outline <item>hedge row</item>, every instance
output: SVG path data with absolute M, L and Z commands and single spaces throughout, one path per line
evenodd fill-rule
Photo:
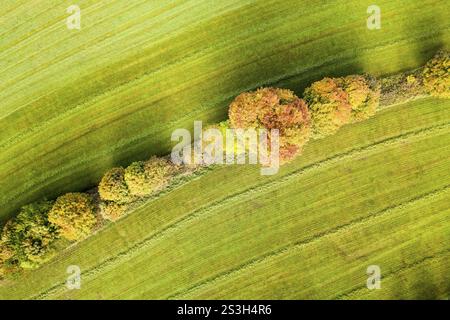
M 68 193 L 61 196 L 54 201 L 41 201 L 23 207 L 16 218 L 9 220 L 3 228 L 0 240 L 0 278 L 21 268 L 35 268 L 52 258 L 56 251 L 56 241 L 61 238 L 71 241 L 80 241 L 90 235 L 98 224 L 100 217 L 109 220 L 114 221 L 123 216 L 131 203 L 143 197 L 151 195 L 163 189 L 176 174 L 180 172 L 180 168 L 164 158 L 153 157 L 147 161 L 139 161 L 133 163 L 125 169 L 120 167 L 112 169 L 105 174 L 95 192 L 87 193 Z
M 119 167 L 109 170 L 103 177 L 98 187 L 98 192 L 102 201 L 100 204 L 101 214 L 103 218 L 114 221 L 121 217 L 131 203 L 142 197 L 148 196 L 161 190 L 169 184 L 171 179 L 180 171 L 180 168 L 164 158 L 152 157 L 151 160 L 135 162 L 126 168 Z
M 262 88 L 255 91 L 240 94 L 229 106 L 229 121 L 211 126 L 223 131 L 228 127 L 234 128 L 278 129 L 280 134 L 280 157 L 282 162 L 290 161 L 300 154 L 305 144 L 312 138 L 321 138 L 334 134 L 343 125 L 365 120 L 374 115 L 381 100 L 387 102 L 398 102 L 425 94 L 446 98 L 450 98 L 450 65 L 449 52 L 441 51 L 422 68 L 410 74 L 387 78 L 379 81 L 369 76 L 354 75 L 336 78 L 325 78 L 314 83 L 304 91 L 303 99 L 299 98 L 291 90 L 275 88 Z M 119 167 L 111 169 L 103 177 L 96 191 L 92 193 L 68 193 L 59 197 L 54 201 L 42 201 L 22 207 L 16 218 L 9 221 L 4 225 L 0 239 L 0 278 L 6 274 L 22 268 L 34 268 L 47 261 L 55 254 L 55 243 L 59 237 L 72 241 L 79 241 L 91 234 L 99 219 L 99 215 L 108 220 L 114 221 L 123 216 L 131 204 L 138 199 L 154 194 L 164 189 L 183 168 L 175 165 L 165 158 L 153 157 L 147 161 L 134 162 L 126 168 Z

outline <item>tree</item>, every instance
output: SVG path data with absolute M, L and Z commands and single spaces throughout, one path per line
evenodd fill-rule
M 121 167 L 117 167 L 110 170 L 104 175 L 99 184 L 98 189 L 99 194 L 102 200 L 108 201 L 112 201 L 123 204 L 124 203 L 128 203 L 133 201 L 134 197 L 131 195 L 125 180 L 125 170 Z
M 176 167 L 168 160 L 164 158 L 153 157 L 147 161 L 141 161 L 132 163 L 129 167 L 126 168 L 124 175 L 124 179 L 131 195 L 138 196 L 147 196 L 161 189 L 168 184 L 176 169 Z
M 374 115 L 379 104 L 380 94 L 380 85 L 372 78 L 367 76 L 353 75 L 339 78 L 325 78 L 312 84 L 311 86 L 305 89 L 304 98 L 308 102 L 311 114 L 313 131 L 317 138 L 324 137 L 336 133 L 339 128 L 346 124 L 365 120 Z
M 240 94 L 231 104 L 229 108 L 229 122 L 231 128 L 251 128 L 258 129 L 263 128 L 268 130 L 275 129 L 279 129 L 280 145 L 280 160 L 285 161 L 291 160 L 301 152 L 303 146 L 309 139 L 311 131 L 311 120 L 307 105 L 304 100 L 300 99 L 291 91 L 286 89 L 270 88 L 261 88 L 254 92 L 248 92 Z
M 365 120 L 371 117 L 375 114 L 379 104 L 380 94 L 380 87 L 376 80 L 367 76 L 355 75 L 351 75 L 346 77 L 336 79 L 339 85 L 348 95 L 348 102 L 351 107 L 351 113 L 350 122 L 357 122 Z
M 82 193 L 68 193 L 58 198 L 57 199 L 50 212 L 49 213 L 49 221 L 58 227 L 60 235 L 69 240 L 73 241 L 82 239 L 86 237 L 91 233 L 92 229 L 96 223 L 95 208 L 92 199 L 88 194 Z
M 2 237 L 3 248 L 0 260 L 7 260 L 12 259 L 16 260 L 21 267 L 26 268 L 34 268 L 47 261 L 55 254 L 54 241 L 58 238 L 57 229 L 48 219 L 48 214 L 52 206 L 52 202 L 48 201 L 41 201 L 23 207 L 16 218 L 8 222 L 4 227 Z
M 325 78 L 316 82 L 315 82 L 305 90 L 304 97 L 308 104 L 311 114 L 313 131 L 315 136 L 319 138 L 334 134 L 342 126 L 350 122 L 352 111 L 352 107 L 349 101 L 349 95 L 341 86 L 339 79 L 333 78 Z
M 442 50 L 435 55 L 425 66 L 422 73 L 423 81 L 425 88 L 429 94 L 433 96 L 445 98 L 450 98 L 450 52 Z

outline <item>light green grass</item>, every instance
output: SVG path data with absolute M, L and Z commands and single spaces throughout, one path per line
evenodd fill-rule
M 268 177 L 259 176 L 259 168 L 246 166 L 221 167 L 162 196 L 148 202 L 117 223 L 108 226 L 88 239 L 63 251 L 55 260 L 34 271 L 26 272 L 0 288 L 0 298 L 72 299 L 87 298 L 303 298 L 448 298 L 448 255 L 450 235 L 449 213 L 450 178 L 448 171 L 450 167 L 450 103 L 444 100 L 424 99 L 383 110 L 370 120 L 343 128 L 337 135 L 310 143 L 301 157 L 281 169 L 279 175 Z M 375 292 L 364 289 L 366 278 L 365 269 L 372 264 L 380 265 L 383 277 L 381 290 Z M 81 290 L 68 291 L 65 286 L 66 267 L 73 264 L 79 265 L 83 273 Z M 399 277 L 409 278 L 404 283 Z
M 319 1 L 232 0 L 228 1 L 169 1 L 161 0 L 103 1 L 83 0 L 76 2 L 82 9 L 82 31 L 68 31 L 65 26 L 66 8 L 72 3 L 68 1 L 28 1 L 4 0 L 0 14 L 0 77 L 0 220 L 13 215 L 20 206 L 45 196 L 52 198 L 65 192 L 83 190 L 96 184 L 103 173 L 113 166 L 148 157 L 153 154 L 166 154 L 170 149 L 170 133 L 176 128 L 192 126 L 194 120 L 213 122 L 224 119 L 228 102 L 242 91 L 265 85 L 275 85 L 293 89 L 299 94 L 313 81 L 327 76 L 369 72 L 379 76 L 421 66 L 439 48 L 449 46 L 448 2 L 443 0 L 403 1 L 380 0 L 376 3 L 382 8 L 382 30 L 371 31 L 366 28 L 367 8 L 373 1 L 357 0 Z

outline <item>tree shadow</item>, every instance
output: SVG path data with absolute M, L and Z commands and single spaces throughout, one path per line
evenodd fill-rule
M 201 120 L 206 124 L 225 120 L 229 103 L 241 92 L 264 86 L 277 86 L 291 89 L 299 96 L 312 82 L 327 76 L 337 76 L 368 72 L 384 74 L 385 57 L 403 46 L 390 44 L 391 30 L 400 20 L 392 20 L 398 15 L 395 11 L 386 13 L 387 24 L 380 30 L 367 30 L 366 24 L 368 3 L 357 1 L 334 3 L 321 2 L 308 5 L 308 1 L 278 2 L 275 7 L 262 0 L 243 4 L 233 9 L 225 7 L 218 13 L 161 40 L 158 45 L 146 47 L 110 64 L 109 73 L 103 76 L 95 83 L 78 79 L 78 84 L 93 94 L 99 90 L 108 95 L 108 90 L 130 84 L 134 84 L 111 104 L 111 110 L 105 110 L 105 116 L 95 117 L 96 108 L 80 110 L 77 114 L 80 123 L 70 122 L 66 126 L 81 126 L 88 123 L 90 128 L 84 134 L 66 139 L 62 134 L 58 150 L 45 152 L 23 172 L 17 172 L 15 178 L 19 183 L 26 183 L 30 173 L 41 181 L 13 200 L 0 202 L 3 207 L 1 220 L 11 216 L 20 206 L 43 197 L 52 198 L 69 191 L 81 191 L 95 186 L 105 172 L 114 166 L 125 166 L 134 161 L 146 159 L 153 155 L 169 154 L 174 143 L 169 140 L 174 129 L 181 128 L 192 130 L 194 120 Z M 390 68 L 391 73 L 425 62 L 442 43 L 441 25 L 429 14 L 422 18 L 418 14 L 409 17 L 408 23 L 424 26 L 433 25 L 425 34 L 414 33 L 415 63 L 399 63 Z M 40 163 L 49 162 L 62 173 L 47 180 Z M 65 105 L 67 101 L 56 95 L 52 100 L 43 102 L 42 107 L 55 104 Z M 78 104 L 77 85 L 76 81 L 62 90 L 71 87 Z M 142 77 L 147 77 L 145 90 L 139 87 Z M 411 56 L 413 50 L 409 49 L 402 56 Z M 111 80 L 115 88 L 108 87 Z

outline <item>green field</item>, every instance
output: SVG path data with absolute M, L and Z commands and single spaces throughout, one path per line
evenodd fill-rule
M 82 30 L 67 30 L 64 20 L 69 1 L 5 0 L 0 15 L 0 221 L 13 216 L 22 205 L 44 197 L 52 199 L 68 191 L 84 191 L 96 185 L 103 174 L 112 167 L 171 152 L 170 133 L 177 128 L 192 128 L 194 120 L 217 122 L 225 119 L 228 103 L 240 92 L 267 85 L 293 89 L 299 95 L 311 82 L 329 76 L 368 72 L 381 77 L 422 66 L 441 47 L 450 47 L 449 2 L 426 0 L 377 1 L 382 10 L 382 28 L 373 32 L 366 28 L 367 8 L 373 1 L 266 0 L 190 1 L 139 0 L 123 1 L 77 1 L 82 10 Z M 66 248 L 51 262 L 0 284 L 0 299 L 201 299 L 230 298 L 297 299 L 450 298 L 450 101 L 429 98 L 385 108 L 370 120 L 344 127 L 334 136 L 308 143 L 302 156 L 282 168 L 276 176 L 261 176 L 257 166 L 226 166 L 215 168 L 155 199 L 148 200 L 124 218 L 101 229 L 86 240 Z M 82 272 L 82 290 L 66 290 L 67 266 L 80 265 Z M 366 267 L 379 264 L 382 274 L 382 290 L 366 289 Z
M 66 250 L 54 261 L 37 270 L 25 273 L 17 282 L 0 288 L 0 295 L 6 298 L 279 298 L 343 298 L 348 297 L 447 298 L 450 291 L 449 259 L 450 219 L 450 178 L 448 171 L 450 164 L 450 102 L 442 100 L 426 99 L 386 109 L 369 121 L 344 128 L 335 136 L 309 144 L 301 158 L 283 168 L 278 176 L 262 177 L 256 167 L 238 166 L 217 168 L 196 180 L 190 182 L 159 198 L 150 201 L 122 220 L 105 228 L 85 241 Z M 373 264 L 380 265 L 383 276 L 382 285 L 392 289 L 370 291 L 365 288 L 366 267 Z M 82 289 L 69 291 L 65 288 L 66 268 L 70 264 L 80 265 L 82 273 Z
M 202 0 L 186 1 L 144 0 L 120 1 L 77 1 L 83 13 L 81 31 L 67 30 L 65 23 L 69 1 L 51 1 L 7 0 L 2 2 L 0 41 L 0 195 L 1 218 L 12 216 L 21 205 L 45 196 L 52 198 L 66 192 L 85 189 L 96 184 L 103 173 L 115 165 L 147 158 L 153 154 L 167 154 L 170 150 L 170 134 L 176 128 L 191 128 L 194 120 L 213 122 L 224 119 L 228 102 L 240 92 L 269 84 L 293 89 L 299 94 L 313 81 L 326 76 L 368 72 L 377 75 L 385 75 L 421 66 L 440 48 L 450 43 L 447 1 L 426 0 L 422 1 L 381 1 L 377 3 L 382 9 L 382 30 L 371 31 L 366 28 L 367 8 L 372 1 L 302 1 L 234 0 L 211 2 Z

